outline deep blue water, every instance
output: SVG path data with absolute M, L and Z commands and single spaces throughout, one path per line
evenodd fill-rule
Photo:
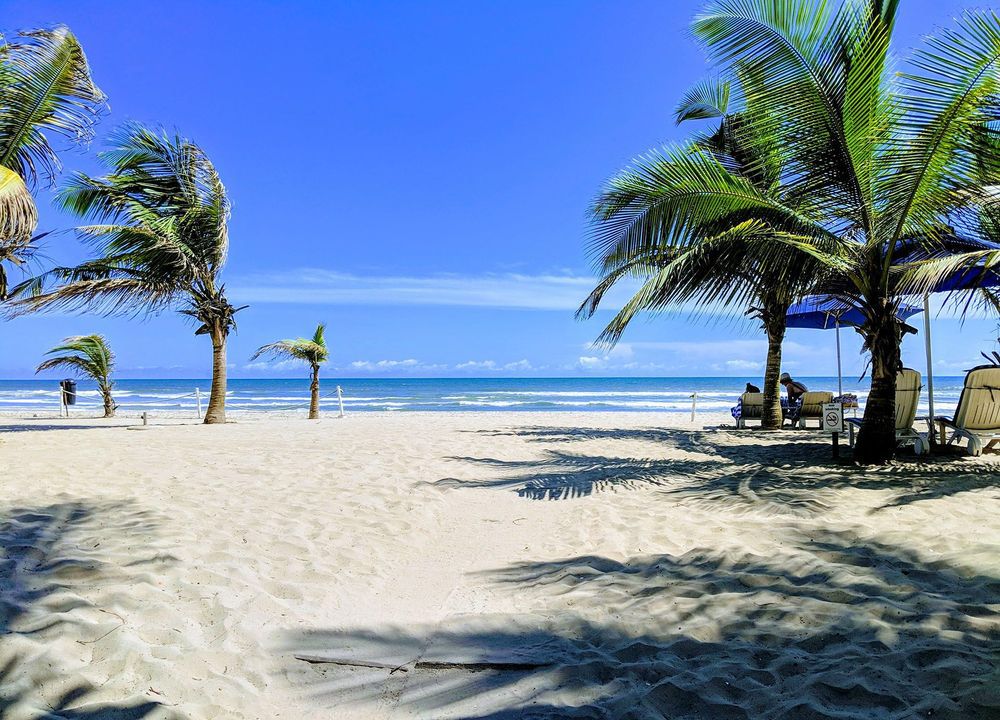
M 338 379 L 333 377 L 322 380 L 323 409 L 336 409 L 335 387 L 342 385 L 346 411 L 471 411 L 475 410 L 691 412 L 691 393 L 697 393 L 698 411 L 728 411 L 748 381 L 760 384 L 760 378 L 729 377 L 681 378 L 568 378 L 546 379 L 505 378 L 499 379 Z M 206 405 L 209 380 L 128 380 L 117 380 L 115 396 L 122 411 L 196 411 L 195 388 L 200 388 Z M 227 405 L 232 410 L 289 411 L 304 407 L 309 400 L 307 379 L 231 379 Z M 0 380 L 0 410 L 58 411 L 58 381 L 33 380 Z M 957 402 L 963 377 L 935 377 L 935 412 L 950 412 Z M 93 383 L 80 380 L 78 409 L 98 411 L 100 399 Z M 830 390 L 836 394 L 836 377 L 800 377 L 811 390 Z M 857 393 L 863 405 L 868 384 L 845 378 L 844 391 Z M 926 388 L 922 394 L 921 411 L 926 411 Z

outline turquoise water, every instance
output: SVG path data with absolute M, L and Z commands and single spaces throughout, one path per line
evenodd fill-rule
M 691 412 L 691 394 L 696 393 L 698 411 L 728 412 L 748 381 L 760 385 L 760 379 L 743 377 L 625 378 L 375 379 L 340 379 L 333 377 L 322 380 L 323 409 L 336 409 L 335 389 L 338 384 L 343 388 L 345 411 L 610 411 Z M 115 395 L 122 411 L 196 411 L 195 387 L 200 388 L 203 404 L 207 403 L 209 380 L 128 380 L 117 381 Z M 309 397 L 308 379 L 230 379 L 227 406 L 234 410 L 257 411 L 292 411 L 305 408 Z M 0 380 L 0 411 L 21 411 L 29 415 L 35 411 L 57 411 L 59 400 L 57 380 Z M 935 377 L 935 412 L 949 413 L 957 403 L 964 377 Z M 79 381 L 78 410 L 98 412 L 101 401 L 93 383 Z M 811 390 L 837 391 L 837 377 L 800 377 Z M 857 394 L 863 406 L 868 384 L 845 379 L 843 390 Z M 922 394 L 920 412 L 927 412 L 926 388 Z

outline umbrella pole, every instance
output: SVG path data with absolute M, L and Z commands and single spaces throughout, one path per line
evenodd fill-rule
M 840 325 L 839 318 L 836 318 L 835 322 L 837 355 L 838 377 L 838 396 L 843 397 L 842 378 L 841 351 L 840 334 Z
M 930 427 L 929 438 L 932 444 L 934 441 L 934 419 L 935 415 L 934 400 L 933 370 L 931 340 L 929 300 L 929 294 L 925 293 L 923 298 L 924 318 L 924 329 L 925 351 L 927 371 L 927 382 L 929 406 L 929 423 Z

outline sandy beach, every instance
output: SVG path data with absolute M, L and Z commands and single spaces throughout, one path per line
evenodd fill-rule
M 711 428 L 724 418 L 630 413 L 415 413 L 355 415 L 342 419 L 243 418 L 223 426 L 165 423 L 134 432 L 135 420 L 0 419 L 4 488 L 0 521 L 0 712 L 3 718 L 506 718 L 531 717 L 656 718 L 1000 718 L 1000 460 L 995 454 L 868 470 L 832 464 L 828 438 L 815 432 L 754 433 Z

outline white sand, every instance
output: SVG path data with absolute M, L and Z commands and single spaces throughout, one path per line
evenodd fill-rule
M 677 414 L 356 414 L 343 420 L 247 419 L 226 426 L 170 425 L 135 432 L 105 421 L 0 419 L 0 718 L 491 718 L 544 717 L 693 718 L 1000 718 L 1000 465 L 996 456 L 865 471 L 830 465 L 827 440 L 818 434 L 666 430 L 685 423 Z M 305 663 L 295 655 L 391 666 L 395 669 Z

